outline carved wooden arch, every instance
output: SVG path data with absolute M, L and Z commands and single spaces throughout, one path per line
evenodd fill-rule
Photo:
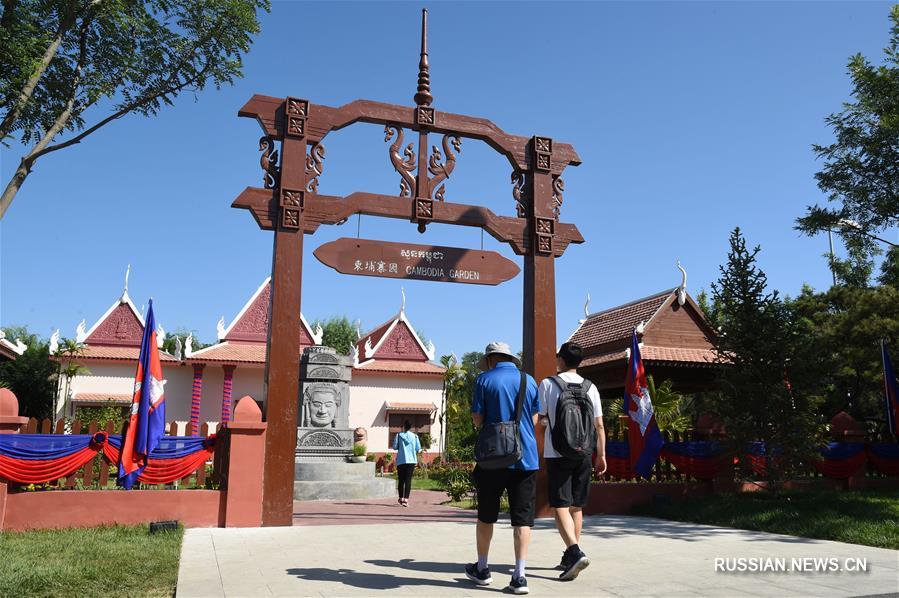
M 322 170 L 311 170 L 315 162 L 315 150 L 329 133 L 359 122 L 409 129 L 424 135 L 431 133 L 482 141 L 507 158 L 512 167 L 513 193 L 519 205 L 518 217 L 499 216 L 486 207 L 433 200 L 430 196 L 435 189 L 431 183 L 428 193 L 416 195 L 422 199 L 430 199 L 431 216 L 426 221 L 482 228 L 498 241 L 508 243 L 517 255 L 527 255 L 533 238 L 528 232 L 529 224 L 552 236 L 552 254 L 559 258 L 570 243 L 583 243 L 583 238 L 575 225 L 557 222 L 564 186 L 559 177 L 566 166 L 581 164 L 580 159 L 570 144 L 556 143 L 545 137 L 524 137 L 507 134 L 489 120 L 431 110 L 430 114 L 435 124 L 421 125 L 415 115 L 421 107 L 412 108 L 360 99 L 338 108 L 310 103 L 305 100 L 256 95 L 239 110 L 239 116 L 255 118 L 269 140 L 282 140 L 289 136 L 285 129 L 287 104 L 292 102 L 301 106 L 306 115 L 304 127 L 306 143 L 312 148 L 306 162 L 316 181 Z M 312 234 L 323 224 L 337 224 L 356 214 L 418 220 L 410 212 L 413 207 L 405 197 L 362 192 L 355 192 L 344 197 L 319 195 L 311 190 L 302 189 L 305 233 Z M 526 173 L 542 171 L 553 177 L 554 223 L 528 222 L 522 219 L 528 212 L 524 190 Z M 248 209 L 262 229 L 273 230 L 279 206 L 274 204 L 271 190 L 249 187 L 233 202 L 232 207 Z M 545 159 L 548 168 L 540 169 L 534 160 L 538 157 Z M 425 163 L 419 159 L 418 169 Z M 538 146 L 550 151 L 539 151 Z M 279 177 L 273 172 L 272 179 Z
M 239 111 L 239 116 L 255 118 L 264 132 L 260 144 L 263 187 L 247 187 L 231 205 L 249 211 L 262 229 L 274 231 L 271 316 L 267 348 L 265 413 L 268 422 L 263 497 L 263 525 L 291 525 L 292 519 L 294 462 L 299 389 L 303 238 L 323 224 L 340 224 L 355 213 L 411 220 L 423 232 L 430 222 L 479 227 L 524 258 L 523 335 L 523 367 L 538 379 L 555 373 L 555 305 L 554 262 L 570 244 L 585 241 L 575 225 L 559 222 L 564 186 L 560 175 L 567 166 L 581 164 L 573 146 L 540 136 L 525 137 L 508 134 L 489 120 L 439 111 L 431 106 L 426 31 L 427 11 L 423 11 L 421 59 L 414 108 L 360 99 L 339 107 L 314 104 L 303 98 L 254 95 Z M 323 174 L 324 140 L 329 133 L 359 122 L 384 125 L 389 158 L 402 179 L 399 196 L 357 191 L 344 197 L 318 194 L 318 178 Z M 516 216 L 500 216 L 484 206 L 444 201 L 445 184 L 453 168 L 462 138 L 482 141 L 507 158 L 511 166 L 512 195 L 516 203 Z M 403 130 L 418 133 L 417 152 L 413 143 L 402 149 Z M 428 135 L 443 135 L 442 146 L 428 147 Z M 545 503 L 545 492 L 538 491 L 538 508 Z

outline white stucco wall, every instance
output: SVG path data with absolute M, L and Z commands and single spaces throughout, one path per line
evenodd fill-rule
M 438 452 L 442 435 L 438 414 L 442 399 L 442 378 L 406 378 L 399 376 L 374 376 L 355 372 L 351 383 L 350 408 L 349 418 L 351 427 L 364 426 L 368 431 L 368 452 L 383 452 L 388 450 L 388 441 L 389 431 L 385 403 L 390 402 L 423 403 L 433 403 L 436 408 L 432 415 L 431 428 L 432 445 L 428 452 Z

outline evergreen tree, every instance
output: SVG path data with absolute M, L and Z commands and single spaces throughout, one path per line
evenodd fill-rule
M 824 163 L 822 170 L 815 175 L 819 187 L 827 196 L 831 206 L 809 206 L 805 215 L 798 219 L 796 228 L 809 235 L 830 230 L 838 232 L 843 238 L 849 252 L 848 260 L 836 260 L 836 273 L 843 283 L 865 287 L 873 264 L 871 257 L 881 252 L 872 235 L 891 229 L 899 222 L 899 171 L 895 166 L 899 160 L 899 4 L 891 8 L 890 18 L 892 25 L 882 64 L 876 66 L 859 53 L 851 57 L 847 68 L 853 84 L 853 101 L 844 104 L 842 112 L 831 114 L 825 121 L 833 129 L 834 142 L 828 145 L 814 145 L 813 150 Z
M 781 481 L 797 471 L 818 446 L 816 405 L 819 401 L 797 386 L 792 379 L 794 362 L 792 355 L 795 331 L 788 310 L 775 291 L 768 292 L 766 275 L 757 267 L 756 260 L 760 247 L 749 250 L 739 228 L 735 228 L 730 237 L 730 249 L 726 266 L 722 266 L 720 279 L 712 285 L 714 302 L 717 306 L 720 329 L 717 345 L 719 359 L 726 364 L 720 371 L 720 394 L 710 397 L 714 410 L 724 423 L 736 454 L 743 455 L 750 442 L 761 441 L 770 455 L 765 476 L 775 490 Z M 795 374 L 804 380 L 805 376 L 800 363 Z

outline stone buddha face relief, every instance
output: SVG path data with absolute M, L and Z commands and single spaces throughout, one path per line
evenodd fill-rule
M 330 385 L 322 384 L 312 384 L 307 392 L 307 399 L 305 408 L 307 425 L 314 427 L 334 427 L 337 414 L 341 401 L 337 389 Z

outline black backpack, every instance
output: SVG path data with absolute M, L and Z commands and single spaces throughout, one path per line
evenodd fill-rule
M 580 383 L 567 382 L 557 375 L 549 378 L 562 390 L 557 402 L 554 419 L 555 425 L 550 424 L 550 433 L 554 449 L 562 456 L 579 459 L 591 457 L 597 443 L 597 436 L 594 420 L 595 416 L 592 402 L 587 394 L 591 386 L 590 381 L 585 379 Z
M 526 373 L 521 371 L 521 379 L 513 420 L 483 425 L 478 435 L 475 448 L 475 459 L 479 468 L 486 469 L 503 469 L 515 464 L 522 458 L 523 450 L 520 434 L 520 421 L 522 408 L 527 388 L 527 378 Z M 485 405 L 485 419 L 487 414 Z

